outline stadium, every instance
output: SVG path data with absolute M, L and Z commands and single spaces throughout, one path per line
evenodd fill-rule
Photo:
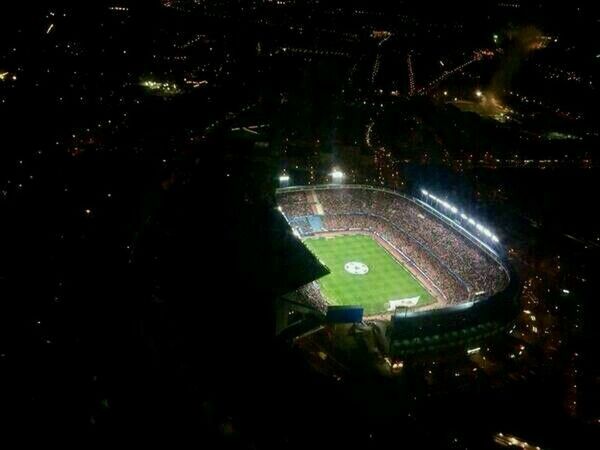
M 281 188 L 277 193 L 278 207 L 293 232 L 325 269 L 324 275 L 301 287 L 294 293 L 293 303 L 305 305 L 323 315 L 325 322 L 346 323 L 374 320 L 389 321 L 390 353 L 403 354 L 443 348 L 454 345 L 476 345 L 479 339 L 506 329 L 514 315 L 518 284 L 510 265 L 501 254 L 498 236 L 452 205 L 425 190 L 421 191 L 419 197 L 413 197 L 386 189 L 368 186 L 340 184 Z

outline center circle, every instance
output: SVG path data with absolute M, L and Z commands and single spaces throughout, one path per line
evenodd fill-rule
M 369 269 L 367 265 L 361 262 L 353 261 L 345 264 L 344 269 L 349 273 L 355 275 L 364 275 L 368 273 Z

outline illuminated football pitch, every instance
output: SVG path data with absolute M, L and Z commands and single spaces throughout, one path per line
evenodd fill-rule
M 410 272 L 371 237 L 366 235 L 342 235 L 331 237 L 316 237 L 305 239 L 304 243 L 331 272 L 318 280 L 322 293 L 331 305 L 361 305 L 366 316 L 387 312 L 390 301 L 418 298 L 416 306 L 423 306 L 437 301 Z

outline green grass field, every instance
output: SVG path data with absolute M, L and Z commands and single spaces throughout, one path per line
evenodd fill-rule
M 359 305 L 363 307 L 366 316 L 385 312 L 387 307 L 386 302 L 408 298 L 419 297 L 418 307 L 437 301 L 433 297 L 410 272 L 371 237 L 363 235 L 345 235 L 327 238 L 309 238 L 304 241 L 305 245 L 328 267 L 331 273 L 318 280 L 322 292 L 331 305 Z M 365 263 L 369 270 L 364 276 L 348 273 L 345 269 L 345 264 L 353 261 Z

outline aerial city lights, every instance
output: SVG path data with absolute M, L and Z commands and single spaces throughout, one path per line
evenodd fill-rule
M 177 437 L 218 447 L 266 448 L 280 442 L 291 448 L 329 443 L 331 447 L 516 448 L 587 448 L 600 422 L 600 401 L 592 393 L 597 384 L 595 344 L 600 318 L 593 307 L 600 284 L 597 274 L 600 228 L 588 215 L 600 185 L 600 126 L 598 119 L 600 49 L 593 37 L 600 21 L 592 5 L 581 2 L 498 0 L 479 4 L 406 2 L 273 0 L 248 2 L 187 0 L 125 1 L 47 2 L 39 7 L 5 8 L 0 55 L 0 108 L 3 112 L 0 201 L 3 222 L 0 287 L 3 302 L 0 365 L 10 375 L 5 387 L 23 411 L 13 415 L 18 429 L 64 429 L 97 439 L 123 432 L 144 443 Z
M 181 93 L 181 90 L 176 83 L 172 83 L 155 81 L 151 80 L 145 80 L 140 83 L 142 87 L 162 95 L 173 95 Z

